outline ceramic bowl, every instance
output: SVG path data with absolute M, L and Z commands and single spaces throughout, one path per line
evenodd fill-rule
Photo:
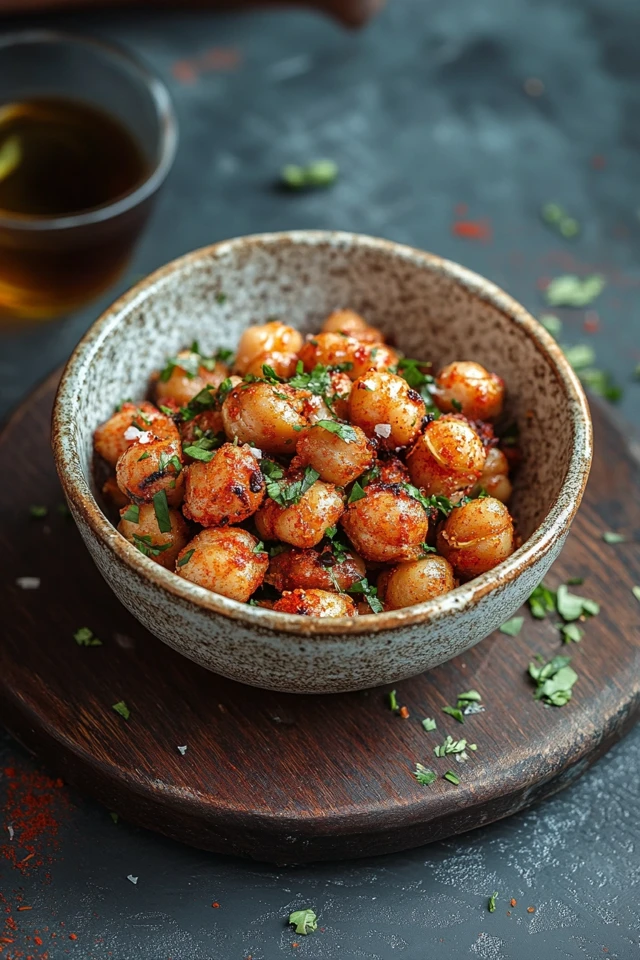
M 73 517 L 98 568 L 124 606 L 158 638 L 207 669 L 253 686 L 298 693 L 353 691 L 400 680 L 447 661 L 473 646 L 510 618 L 543 577 L 563 545 L 586 484 L 593 450 L 590 417 L 583 390 L 555 341 L 517 302 L 487 280 L 437 256 L 387 241 L 344 233 L 302 231 L 237 238 L 198 250 L 158 270 L 125 294 L 95 322 L 73 353 L 62 376 L 53 414 L 53 445 L 57 467 Z M 182 579 L 142 555 L 117 532 L 100 508 L 92 475 L 92 433 L 123 397 L 144 397 L 151 371 L 196 337 L 206 353 L 220 346 L 234 347 L 244 327 L 275 315 L 304 331 L 316 331 L 328 312 L 340 306 L 353 307 L 379 328 L 408 356 L 432 360 L 436 369 L 455 359 L 474 359 L 506 379 L 509 413 L 519 426 L 523 458 L 516 475 L 511 508 L 524 544 L 504 563 L 447 594 L 423 604 L 378 615 L 339 619 L 304 618 L 238 603 Z

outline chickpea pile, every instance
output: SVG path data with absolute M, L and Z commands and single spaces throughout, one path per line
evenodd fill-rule
M 295 614 L 320 617 L 343 617 L 401 608 L 429 600 L 496 566 L 515 550 L 513 521 L 506 506 L 511 493 L 508 458 L 491 426 L 503 411 L 504 382 L 473 361 L 451 362 L 433 378 L 427 363 L 405 359 L 355 311 L 337 310 L 326 319 L 319 334 L 306 337 L 278 320 L 250 327 L 242 334 L 234 360 L 227 349 L 205 357 L 196 343 L 173 358 L 151 380 L 154 403 L 125 401 L 94 433 L 95 452 L 110 470 L 102 492 L 120 511 L 119 532 L 141 552 L 182 577 L 232 599 Z

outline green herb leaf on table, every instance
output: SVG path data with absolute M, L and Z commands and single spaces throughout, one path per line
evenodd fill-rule
M 632 588 L 632 592 L 635 598 L 640 602 L 640 586 L 636 585 L 635 584 Z
M 489 899 L 488 904 L 488 912 L 495 912 L 496 908 L 496 903 L 498 895 L 498 891 L 494 891 Z
M 451 783 L 455 785 L 459 785 L 460 779 L 454 771 L 449 770 L 443 775 L 443 779 L 444 779 Z
M 555 277 L 546 289 L 546 300 L 553 307 L 567 307 L 582 308 L 588 306 L 600 295 L 606 284 L 605 278 L 599 274 L 595 274 L 582 278 L 575 275 L 568 274 Z
M 442 708 L 442 712 L 451 716 L 459 722 L 464 724 L 464 716 L 462 711 L 460 708 L 447 705 Z
M 558 587 L 556 598 L 556 603 L 557 611 L 566 622 L 573 621 L 585 616 L 594 616 L 598 614 L 600 610 L 599 604 L 592 600 L 570 593 L 566 585 L 562 584 Z
M 122 717 L 126 720 L 128 720 L 130 716 L 130 710 L 125 702 L 126 701 L 120 701 L 112 705 L 112 709 Z
M 580 642 L 584 635 L 584 630 L 574 622 L 568 622 L 570 623 L 560 624 L 559 628 L 563 638 L 563 643 L 576 642 Z
M 81 627 L 74 634 L 74 639 L 79 646 L 98 646 L 102 645 L 102 641 L 95 637 L 91 629 L 86 627 Z
M 437 745 L 434 749 L 435 756 L 440 758 L 452 754 L 462 754 L 468 749 L 474 751 L 478 750 L 476 744 L 471 744 L 465 739 L 455 740 L 448 734 L 442 744 Z
M 339 171 L 338 165 L 334 161 L 327 159 L 321 159 L 302 166 L 290 164 L 283 167 L 281 174 L 282 183 L 291 190 L 296 190 L 320 187 L 328 187 L 334 184 L 338 177 Z
M 41 505 L 31 505 L 29 508 L 29 512 L 31 517 L 36 519 L 40 519 L 45 517 L 48 513 L 48 507 Z
M 624 535 L 614 532 L 610 531 L 606 531 L 602 534 L 602 538 L 605 543 L 612 545 L 626 542 L 626 538 Z
M 578 344 L 571 346 L 563 346 L 562 348 L 566 358 L 574 370 L 578 372 L 586 368 L 592 367 L 595 361 L 596 357 L 594 349 L 589 344 Z
M 556 593 L 542 583 L 537 586 L 528 599 L 531 615 L 538 619 L 544 619 L 548 613 L 556 612 Z
M 501 633 L 513 637 L 518 636 L 521 631 L 524 621 L 524 617 L 520 616 L 516 616 L 504 623 L 499 629 Z
M 562 236 L 566 238 L 572 238 L 578 235 L 580 231 L 579 221 L 567 214 L 563 207 L 554 202 L 550 202 L 543 205 L 541 212 L 541 217 L 544 222 L 555 230 Z
M 424 718 L 422 721 L 422 725 L 425 731 L 429 732 L 437 729 L 437 724 L 434 718 Z
M 288 923 L 294 926 L 296 933 L 305 936 L 317 930 L 317 916 L 313 910 L 309 908 L 292 912 L 289 917 Z
M 541 699 L 546 704 L 556 706 L 564 706 L 572 698 L 572 688 L 578 679 L 578 675 L 569 665 L 571 658 L 563 656 L 556 656 L 546 663 L 541 665 L 539 661 L 532 661 L 529 665 L 529 674 L 536 684 L 536 689 L 534 693 L 534 699 Z
M 539 321 L 544 328 L 556 339 L 561 335 L 563 327 L 562 321 L 558 317 L 553 314 L 544 314 L 540 316 Z
M 437 780 L 437 774 L 432 770 L 417 762 L 414 774 L 415 779 L 421 784 L 425 785 L 429 785 Z

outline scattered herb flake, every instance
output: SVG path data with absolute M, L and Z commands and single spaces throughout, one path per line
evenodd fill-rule
M 118 813 L 114 812 L 110 812 L 110 817 L 114 824 L 118 824 L 119 817 Z
M 195 548 L 192 548 L 185 553 L 177 562 L 177 567 L 181 567 L 188 563 L 195 551 Z
M 354 483 L 348 499 L 348 504 L 351 504 L 357 501 L 366 497 L 365 491 L 363 489 L 360 483 L 356 480 Z
M 163 488 L 153 496 L 153 502 L 154 510 L 159 529 L 161 533 L 170 533 L 172 529 L 166 492 Z
M 567 307 L 582 308 L 588 306 L 600 295 L 606 284 L 605 278 L 599 274 L 595 274 L 582 278 L 575 275 L 566 274 L 554 278 L 546 289 L 546 300 L 553 307 Z
M 451 716 L 459 722 L 464 724 L 464 716 L 462 711 L 460 708 L 447 705 L 442 708 L 442 712 L 443 712 Z
M 363 577 L 358 581 L 350 586 L 346 592 L 351 593 L 362 593 L 367 601 L 373 613 L 382 613 L 384 609 L 383 605 L 377 595 L 377 588 L 368 583 L 367 577 Z
M 31 505 L 29 508 L 30 517 L 38 519 L 45 517 L 48 513 L 48 507 L 41 505 Z
M 570 593 L 566 585 L 562 584 L 558 588 L 556 598 L 557 611 L 565 621 L 573 621 L 585 616 L 594 616 L 598 614 L 600 610 L 599 604 L 592 600 Z
M 531 615 L 538 619 L 544 619 L 548 613 L 556 612 L 556 593 L 542 583 L 536 587 L 528 599 Z
M 422 725 L 425 731 L 429 732 L 437 729 L 437 724 L 434 718 L 424 718 L 422 721 Z
M 263 541 L 258 541 L 252 550 L 252 553 L 256 554 L 265 553 L 265 546 Z
M 481 695 L 478 691 L 474 690 L 470 690 L 462 693 L 458 695 L 457 700 L 457 704 L 459 707 L 466 703 L 473 703 L 471 702 L 479 703 L 482 699 Z
M 228 296 L 222 291 L 218 291 L 215 296 L 216 302 L 221 305 L 227 302 Z
M 112 705 L 112 709 L 122 717 L 126 720 L 128 720 L 130 716 L 130 711 L 125 701 L 120 701 Z
M 636 585 L 635 584 L 632 588 L 632 592 L 635 598 L 640 602 L 640 586 Z
M 488 912 L 495 912 L 496 908 L 496 903 L 498 895 L 498 891 L 494 891 L 489 899 L 488 904 Z
M 444 774 L 443 779 L 448 781 L 455 785 L 459 785 L 460 781 L 459 777 L 453 771 L 449 770 Z
M 556 339 L 561 335 L 563 326 L 562 322 L 558 317 L 553 314 L 544 314 L 540 316 L 539 321 L 544 328 Z
M 17 135 L 11 135 L 5 139 L 0 148 L 0 182 L 9 177 L 20 164 L 23 156 L 21 141 Z
M 347 424 L 332 420 L 317 420 L 315 426 L 321 427 L 331 433 L 335 434 L 347 443 L 357 442 L 357 435 L 353 427 Z
M 74 634 L 74 639 L 79 646 L 98 646 L 102 645 L 102 641 L 95 636 L 90 628 L 82 627 L 77 630 Z
M 429 768 L 426 767 L 422 764 L 417 762 L 414 774 L 415 779 L 421 784 L 425 785 L 429 785 L 438 779 L 435 772 Z
M 389 703 L 390 709 L 394 712 L 399 712 L 399 705 L 397 699 L 397 692 L 394 688 L 388 695 L 389 699 Z
M 610 531 L 606 531 L 602 534 L 602 538 L 605 543 L 612 545 L 626 542 L 626 538 L 624 535 L 614 532 Z
M 546 663 L 540 664 L 540 660 L 530 662 L 528 670 L 529 674 L 536 684 L 536 689 L 534 693 L 534 699 L 542 699 L 545 704 L 556 706 L 564 706 L 572 698 L 572 688 L 579 677 L 569 665 L 571 657 L 557 656 Z
M 142 553 L 148 557 L 154 557 L 165 551 L 173 546 L 171 542 L 163 544 L 154 544 L 150 535 L 140 535 L 133 533 L 133 545 Z
M 520 616 L 516 616 L 506 622 L 499 628 L 500 632 L 512 637 L 518 636 L 522 628 L 524 621 L 524 617 Z
M 317 930 L 317 918 L 315 912 L 310 908 L 305 909 L 292 912 L 289 917 L 288 923 L 294 926 L 296 934 L 307 935 Z
M 463 738 L 459 740 L 455 740 L 448 734 L 443 743 L 438 745 L 434 749 L 435 756 L 440 758 L 450 754 L 462 754 L 468 748 L 474 751 L 477 749 L 476 744 L 469 744 L 467 740 Z
M 139 520 L 140 507 L 135 504 L 130 504 L 122 515 L 122 519 L 126 520 L 133 523 L 138 524 Z
M 138 462 L 142 461 L 150 457 L 150 453 L 146 450 L 138 459 L 137 463 Z
M 184 454 L 194 459 L 206 463 L 210 462 L 215 455 L 215 450 L 208 450 L 196 444 L 192 444 L 183 448 Z
M 290 164 L 282 168 L 281 175 L 282 183 L 290 189 L 295 190 L 319 187 L 328 187 L 334 184 L 338 177 L 339 171 L 338 165 L 334 161 L 327 159 L 321 159 L 303 166 Z
M 571 622 L 559 625 L 562 636 L 565 643 L 574 642 L 580 642 L 584 635 L 584 630 L 574 622 Z

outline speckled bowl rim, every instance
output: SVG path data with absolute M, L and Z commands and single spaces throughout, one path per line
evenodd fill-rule
M 460 612 L 471 608 L 492 591 L 505 588 L 533 563 L 549 552 L 556 540 L 567 532 L 579 506 L 588 478 L 592 456 L 592 427 L 588 404 L 580 382 L 554 339 L 520 304 L 494 284 L 466 268 L 432 254 L 391 241 L 347 232 L 300 230 L 244 236 L 203 247 L 168 263 L 131 288 L 97 319 L 77 345 L 65 367 L 54 402 L 52 421 L 52 444 L 56 464 L 65 494 L 103 545 L 136 574 L 177 598 L 201 609 L 258 629 L 323 638 L 369 634 L 415 624 L 441 622 Z M 451 278 L 472 295 L 492 305 L 529 337 L 556 377 L 564 393 L 572 425 L 574 443 L 565 479 L 559 494 L 540 525 L 517 551 L 494 569 L 440 597 L 414 606 L 370 616 L 328 619 L 310 618 L 248 605 L 223 597 L 180 577 L 144 556 L 118 532 L 101 510 L 84 475 L 70 428 L 77 396 L 81 394 L 90 375 L 91 365 L 102 346 L 117 329 L 123 312 L 144 302 L 150 293 L 203 260 L 221 257 L 238 248 L 283 246 L 296 243 L 310 248 L 325 245 L 373 250 Z

